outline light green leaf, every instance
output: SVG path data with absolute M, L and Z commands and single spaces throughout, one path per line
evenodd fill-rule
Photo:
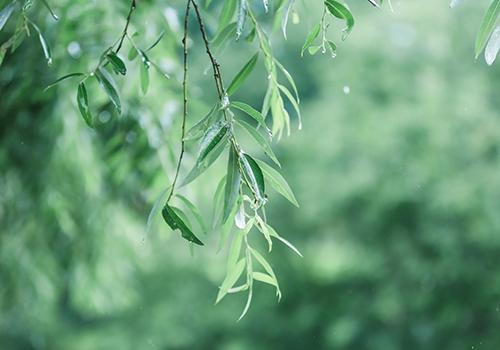
M 268 139 L 263 136 L 251 125 L 242 120 L 236 120 L 236 123 L 242 127 L 262 148 L 267 155 L 279 166 L 281 166 L 277 158 L 272 149 L 272 147 Z
M 269 129 L 266 124 L 263 115 L 252 107 L 247 104 L 240 102 L 233 101 L 230 105 L 235 108 L 238 109 L 254 119 L 267 131 L 269 131 Z
M 236 6 L 237 4 L 236 0 L 224 0 L 224 3 L 220 14 L 218 24 L 219 22 L 219 27 L 218 34 L 220 34 L 228 25 L 231 21 L 233 17 L 236 10 Z
M 317 23 L 312 29 L 309 33 L 302 48 L 301 53 L 301 55 L 302 57 L 305 51 L 305 50 L 309 48 L 317 37 L 318 37 L 319 33 L 320 33 L 321 25 L 320 23 Z
M 280 173 L 263 161 L 257 160 L 257 162 L 262 170 L 263 173 L 268 183 L 279 193 L 293 204 L 298 207 L 300 207 L 290 187 L 286 181 Z
M 493 0 L 490 5 L 484 17 L 478 33 L 476 37 L 475 48 L 475 54 L 476 60 L 485 47 L 492 32 L 494 28 L 496 22 L 500 14 L 500 0 Z
M 258 53 L 256 53 L 244 66 L 238 73 L 232 81 L 227 89 L 227 93 L 229 97 L 230 96 L 235 93 L 242 84 L 253 70 L 255 66 L 258 59 Z
M 87 91 L 84 83 L 83 82 L 78 85 L 77 96 L 77 102 L 79 110 L 86 123 L 89 127 L 93 128 L 93 119 L 91 113 L 89 109 L 88 98 Z
M 232 269 L 239 259 L 241 252 L 241 248 L 243 240 L 244 232 L 239 230 L 237 230 L 232 240 L 228 255 L 227 262 L 227 269 L 228 271 Z
M 116 85 L 112 77 L 107 71 L 102 68 L 98 68 L 95 72 L 95 76 L 99 83 L 102 88 L 110 99 L 113 104 L 119 113 L 121 114 L 121 104 L 118 92 L 117 93 Z
M 215 51 L 216 50 L 219 49 L 223 44 L 227 42 L 227 40 L 235 35 L 236 31 L 236 22 L 231 22 L 233 23 L 228 24 L 220 33 L 216 35 L 214 39 L 212 40 L 211 45 Z
M 270 225 L 266 224 L 266 225 L 271 236 L 279 240 L 286 245 L 298 255 L 298 256 L 303 257 L 303 256 L 298 249 L 287 240 L 280 236 Z
M 343 33 L 342 40 L 345 40 L 348 35 L 352 30 L 354 26 L 355 21 L 353 16 L 349 9 L 346 6 L 335 0 L 325 0 L 326 7 L 331 14 L 336 17 L 340 19 L 345 19 L 347 27 L 343 29 Z
M 272 245 L 271 235 L 265 222 L 264 222 L 260 216 L 256 215 L 256 219 L 257 225 L 258 230 L 263 234 L 268 244 L 268 251 L 271 252 L 273 243 Z
M 217 112 L 219 111 L 218 104 L 215 104 L 205 116 L 192 127 L 189 129 L 184 138 L 185 141 L 189 141 L 194 140 L 201 138 L 206 130 L 208 129 L 209 125 L 213 124 L 214 119 L 218 114 Z
M 149 84 L 149 66 L 146 64 L 144 63 L 140 65 L 140 74 L 141 90 L 143 94 L 146 94 L 148 90 Z
M 300 101 L 299 95 L 297 87 L 293 78 L 286 68 L 277 60 L 275 58 L 275 63 L 285 76 L 292 87 L 297 102 L 301 102 Z
M 156 200 L 148 216 L 146 226 L 146 235 L 150 234 L 154 219 L 159 212 L 161 205 L 165 202 L 170 189 L 170 185 L 169 187 L 162 191 Z
M 254 279 L 261 282 L 269 284 L 275 287 L 278 287 L 277 281 L 274 278 L 267 274 L 260 272 L 253 272 L 252 276 L 253 278 Z
M 488 65 L 492 65 L 494 62 L 500 49 L 500 26 L 497 26 L 493 32 L 491 36 L 485 49 L 485 60 Z
M 230 288 L 232 288 L 242 275 L 246 265 L 245 259 L 241 259 L 228 271 L 226 277 L 222 283 L 216 299 L 216 304 L 220 302 L 228 292 Z
M 204 245 L 194 234 L 188 227 L 185 223 L 179 216 L 174 209 L 167 204 L 164 207 L 162 211 L 162 215 L 165 221 L 170 227 L 173 230 L 180 229 L 182 237 L 190 242 L 194 243 L 198 245 Z
M 180 194 L 176 194 L 176 197 L 180 199 L 189 210 L 197 222 L 204 233 L 208 233 L 208 229 L 202 216 L 198 208 L 186 197 Z
M 43 2 L 45 6 L 48 10 L 52 17 L 57 21 L 59 19 L 57 15 L 55 14 L 46 0 L 42 0 L 42 2 Z
M 52 60 L 51 51 L 49 46 L 41 31 L 38 26 L 35 23 L 31 22 L 30 23 L 32 26 L 36 31 L 38 33 L 38 37 L 44 53 L 45 59 L 47 60 L 47 64 L 50 65 L 52 64 Z
M 281 26 L 284 38 L 287 39 L 287 26 L 288 22 L 289 14 L 295 2 L 295 0 L 288 0 L 288 1 L 283 13 Z

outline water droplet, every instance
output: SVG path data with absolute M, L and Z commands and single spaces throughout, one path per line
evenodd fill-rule
M 350 94 L 351 90 L 349 86 L 347 85 L 346 84 L 343 88 L 344 95 L 345 94 L 347 95 Z
M 67 51 L 71 57 L 76 58 L 80 57 L 81 53 L 81 47 L 79 43 L 75 41 L 71 41 L 68 45 L 67 47 Z
M 245 214 L 244 207 L 243 203 L 242 203 L 235 217 L 235 225 L 240 229 L 244 229 L 246 225 Z
M 222 99 L 221 104 L 222 109 L 227 109 L 229 107 L 230 103 L 230 102 L 229 98 L 227 94 L 225 94 Z

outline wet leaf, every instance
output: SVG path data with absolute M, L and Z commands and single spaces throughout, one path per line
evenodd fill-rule
M 12 2 L 5 6 L 0 12 L 0 31 L 1 31 L 10 17 L 15 8 L 16 2 L 17 1 L 12 1 Z
M 106 57 L 108 61 L 112 66 L 114 71 L 122 75 L 125 75 L 127 71 L 126 67 L 123 61 L 119 58 L 115 52 L 111 52 L 106 55 Z
M 254 159 L 250 156 L 246 154 L 240 154 L 239 158 L 244 175 L 247 182 L 255 196 L 258 201 L 263 201 L 265 197 L 265 188 L 264 177 L 262 171 Z
M 268 139 L 266 138 L 260 133 L 251 125 L 241 120 L 236 120 L 237 124 L 241 126 L 262 148 L 267 155 L 279 166 L 281 166 L 277 158 L 272 149 L 272 147 Z
M 92 128 L 93 126 L 93 119 L 91 113 L 89 109 L 88 98 L 88 96 L 85 84 L 83 82 L 78 85 L 77 96 L 77 102 L 79 110 L 87 125 Z
M 83 76 L 86 74 L 78 72 L 76 73 L 71 73 L 61 77 L 56 80 L 47 86 L 44 90 L 45 91 L 46 91 L 51 88 L 67 79 L 78 76 Z
M 475 54 L 476 60 L 478 57 L 485 47 L 493 31 L 496 22 L 500 14 L 500 0 L 493 0 L 486 13 L 484 17 L 478 33 L 476 37 L 475 50 Z
M 174 209 L 167 204 L 164 207 L 162 211 L 162 215 L 165 221 L 173 231 L 177 230 L 177 229 L 181 231 L 181 236 L 190 242 L 194 243 L 198 245 L 204 245 L 194 234 L 176 212 Z
M 244 66 L 237 74 L 230 84 L 228 88 L 227 87 L 227 92 L 228 96 L 230 96 L 236 92 L 246 79 L 253 70 L 257 62 L 258 58 L 258 53 L 256 53 Z
M 308 35 L 302 48 L 301 52 L 301 56 L 303 56 L 304 53 L 306 49 L 307 49 L 311 46 L 314 41 L 318 36 L 320 32 L 321 27 L 320 23 L 317 23 L 311 30 Z
M 238 156 L 236 152 L 232 146 L 229 152 L 227 171 L 225 188 L 224 203 L 223 216 L 222 223 L 226 222 L 237 201 L 239 195 L 241 176 L 239 169 L 238 162 Z
M 98 68 L 95 72 L 95 76 L 99 83 L 99 84 L 107 95 L 119 113 L 121 113 L 121 104 L 119 96 L 117 91 L 115 82 L 109 73 L 102 68 Z
M 279 193 L 293 204 L 298 207 L 300 207 L 290 187 L 286 181 L 280 173 L 263 161 L 257 160 L 257 162 L 262 170 L 263 173 L 269 185 L 275 189 Z
M 336 17 L 340 19 L 344 19 L 346 22 L 346 27 L 347 28 L 343 29 L 344 35 L 342 36 L 342 40 L 345 40 L 347 36 L 352 30 L 354 26 L 355 21 L 353 16 L 349 9 L 346 6 L 335 0 L 325 0 L 326 7 L 331 14 Z

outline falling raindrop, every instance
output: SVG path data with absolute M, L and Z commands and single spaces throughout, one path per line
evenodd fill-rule
M 344 95 L 345 94 L 347 95 L 350 94 L 351 89 L 350 88 L 348 85 L 345 85 L 343 88 Z

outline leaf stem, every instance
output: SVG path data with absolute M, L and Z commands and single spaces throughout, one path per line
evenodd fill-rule
M 116 51 L 117 54 L 120 50 L 123 44 L 124 40 L 128 33 L 128 28 L 131 21 L 132 15 L 136 7 L 136 0 L 131 0 L 130 8 L 126 19 L 126 24 L 123 31 L 122 35 L 119 41 Z

